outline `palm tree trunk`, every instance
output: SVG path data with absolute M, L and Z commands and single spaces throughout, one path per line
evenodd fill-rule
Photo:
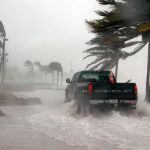
M 3 49 L 2 57 L 2 69 L 1 67 L 2 71 L 2 78 L 1 83 L 4 84 L 5 80 L 4 82 L 5 78 L 5 45 L 6 37 L 4 35 L 3 43 L 2 51 Z
M 147 72 L 146 85 L 146 96 L 145 100 L 149 103 L 150 103 L 150 96 L 149 83 L 150 69 L 150 42 L 149 40 L 148 49 L 148 54 L 147 67 Z
M 1 55 L 0 64 L 0 74 L 2 70 L 2 57 Z
M 34 81 L 34 69 L 32 64 L 31 68 L 32 66 L 31 70 L 32 76 L 32 84 Z
M 115 70 L 115 76 L 117 82 L 118 75 L 118 71 L 119 59 L 118 59 Z
M 61 87 L 63 83 L 63 71 L 61 71 Z
M 40 77 L 41 75 L 40 79 L 41 77 L 41 83 L 42 81 L 43 72 L 41 68 L 40 70 Z
M 58 89 L 59 77 L 59 71 L 57 71 L 57 87 Z

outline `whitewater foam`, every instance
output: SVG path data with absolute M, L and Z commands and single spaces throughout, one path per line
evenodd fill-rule
M 123 115 L 119 112 L 112 111 L 108 113 L 106 112 L 102 113 L 100 112 L 95 115 L 90 115 L 86 117 L 79 116 L 74 114 L 75 106 L 73 102 L 65 105 L 62 101 L 62 97 L 54 95 L 54 97 L 52 95 L 51 101 L 49 96 L 47 96 L 50 101 L 49 106 L 50 107 L 44 106 L 43 111 L 28 118 L 28 122 L 30 122 L 34 130 L 39 130 L 51 137 L 64 142 L 70 145 L 79 146 L 86 146 L 90 150 L 97 150 L 101 149 L 103 150 L 112 149 L 125 150 L 123 149 L 142 150 L 149 150 L 150 128 L 150 106 L 140 100 L 136 110 L 132 112 Z M 44 98 L 47 93 L 44 92 Z M 60 105 L 56 105 L 60 102 L 61 101 Z M 61 93 L 61 91 L 58 92 Z

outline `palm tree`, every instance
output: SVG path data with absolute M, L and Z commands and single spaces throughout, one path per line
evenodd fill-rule
M 37 66 L 41 74 L 41 80 L 42 78 L 42 66 L 40 62 L 38 61 L 34 62 L 34 65 Z
M 93 39 L 86 43 L 90 45 L 94 45 L 95 46 L 91 48 L 86 50 L 85 52 L 89 54 L 84 58 L 96 56 L 95 57 L 97 58 L 94 61 L 87 65 L 87 68 L 93 69 L 97 69 L 104 70 L 102 69 L 108 70 L 112 69 L 113 67 L 117 68 L 115 70 L 115 74 L 116 80 L 118 75 L 118 70 L 119 60 L 127 58 L 127 56 L 130 56 L 134 54 L 130 53 L 130 54 L 120 49 L 139 43 L 138 41 L 127 43 L 125 43 L 125 41 L 130 39 L 130 34 L 127 35 L 122 38 L 121 38 L 118 33 L 117 35 L 114 29 L 111 29 L 108 27 L 108 19 L 110 23 L 110 19 L 111 20 L 115 18 L 117 21 L 117 17 L 113 11 L 115 10 L 110 11 L 112 12 L 102 11 L 96 11 L 96 13 L 102 18 L 103 16 L 103 19 L 94 20 L 90 21 L 86 21 L 86 22 L 90 28 L 90 30 L 91 32 L 96 34 L 96 35 Z M 115 1 L 113 0 L 98 0 L 99 3 L 105 5 L 118 5 L 121 3 L 115 3 Z M 133 30 L 131 31 L 135 34 L 136 32 Z M 113 15 L 112 16 L 109 14 L 113 13 Z M 112 21 L 109 25 L 109 27 L 111 23 L 112 25 Z
M 119 39 L 116 35 L 110 32 L 108 34 L 108 32 L 106 33 L 101 33 L 97 34 L 95 38 L 94 38 L 88 42 L 86 44 L 93 45 L 95 46 L 91 48 L 86 50 L 85 52 L 89 54 L 84 58 L 92 57 L 90 56 L 94 56 L 97 58 L 89 64 L 88 63 L 87 68 L 93 69 L 108 70 L 109 70 L 116 66 L 115 72 L 115 76 L 117 80 L 118 69 L 119 59 L 124 59 L 127 57 L 128 53 L 124 51 L 121 51 L 122 48 L 133 45 L 134 44 L 139 42 L 134 42 L 126 43 L 125 45 L 124 40 Z
M 32 79 L 32 83 L 34 79 L 34 67 L 32 62 L 28 60 L 26 60 L 24 64 L 24 65 L 28 67 L 31 72 Z
M 63 78 L 63 69 L 61 63 L 57 62 L 51 62 L 48 67 L 49 67 L 50 73 L 51 71 L 54 78 L 54 73 L 57 72 L 57 88 L 58 86 L 59 78 L 59 74 L 61 74 L 61 84 L 62 86 Z
M 100 4 L 107 5 L 111 6 L 111 11 L 99 12 L 100 15 L 101 13 L 104 17 L 101 19 L 94 20 L 89 22 L 90 21 L 87 22 L 90 27 L 91 28 L 93 33 L 102 33 L 107 31 L 111 31 L 121 39 L 124 39 L 124 43 L 125 43 L 129 40 L 139 36 L 141 35 L 142 36 L 142 40 L 136 48 L 132 52 L 127 54 L 126 57 L 131 56 L 135 54 L 141 50 L 147 43 L 150 43 L 150 35 L 149 37 L 150 31 L 150 1 L 148 0 L 126 0 L 122 1 L 108 0 L 97 0 Z M 150 47 L 149 45 L 148 55 L 147 72 L 146 91 L 146 99 L 149 103 L 150 101 L 149 81 L 150 65 Z M 137 42 L 134 43 L 137 44 Z
M 124 32 L 127 33 L 128 28 L 137 30 L 135 35 L 130 34 L 131 38 L 137 37 L 141 35 L 142 37 L 141 45 L 140 46 L 136 48 L 135 53 L 139 52 L 147 43 L 149 44 L 148 49 L 148 55 L 147 68 L 146 87 L 146 95 L 145 100 L 148 102 L 150 102 L 150 90 L 149 83 L 150 65 L 150 10 L 150 1 L 148 0 L 124 0 L 125 3 L 122 3 L 122 8 L 118 7 L 116 7 L 116 11 L 118 16 L 121 16 L 118 23 L 113 26 L 113 28 L 117 28 L 115 27 L 118 26 L 117 29 L 118 34 L 121 28 L 124 28 Z M 125 13 L 125 11 L 128 11 L 128 13 Z M 121 33 L 121 35 L 125 35 L 123 34 Z

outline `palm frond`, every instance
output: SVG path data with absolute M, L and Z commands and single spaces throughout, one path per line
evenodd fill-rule
M 24 64 L 26 66 L 33 66 L 33 63 L 31 61 L 27 60 L 26 60 Z
M 110 4 L 108 5 L 114 5 L 115 4 L 115 0 L 97 0 L 99 4 L 106 5 Z
M 113 51 L 111 49 L 107 47 L 100 46 L 98 47 L 93 47 L 88 49 L 82 52 L 88 53 L 93 52 L 99 52 L 103 53 Z
M 137 44 L 141 44 L 143 42 L 139 41 L 135 41 L 133 42 L 125 43 L 124 47 L 129 47 Z
M 112 59 L 104 63 L 100 68 L 102 70 L 110 70 L 114 67 L 115 67 L 118 61 L 118 59 L 114 58 L 116 59 Z
M 100 58 L 96 58 L 95 60 L 90 63 L 86 66 L 86 69 L 93 65 L 97 63 L 102 59 Z
M 104 60 L 102 61 L 97 64 L 96 64 L 89 68 L 89 70 L 94 70 L 98 68 L 99 66 L 99 69 L 101 65 L 108 61 L 109 60 Z
M 134 55 L 140 51 L 147 43 L 145 42 L 143 42 L 138 45 L 140 46 L 138 46 L 131 52 L 126 55 L 127 56 L 123 58 L 125 59 L 130 56 Z
M 0 34 L 3 36 L 7 35 L 6 34 L 4 26 L 2 22 L 0 20 Z
M 34 65 L 38 66 L 40 69 L 42 65 L 41 64 L 39 61 L 35 61 L 37 62 L 34 62 Z

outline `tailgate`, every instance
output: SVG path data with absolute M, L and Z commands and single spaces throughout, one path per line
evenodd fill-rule
M 92 83 L 92 89 L 93 87 L 91 97 L 92 100 L 107 100 L 111 99 L 126 100 L 137 100 L 137 88 L 135 83 L 122 83 L 108 84 L 96 83 Z

